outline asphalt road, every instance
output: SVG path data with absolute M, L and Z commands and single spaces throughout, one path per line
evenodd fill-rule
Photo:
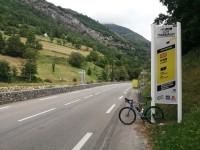
M 131 90 L 131 84 L 127 83 L 123 83 L 121 84 L 114 84 L 76 91 L 52 96 L 4 105 L 0 105 L 0 150 L 75 150 L 82 149 L 86 150 L 101 149 L 105 149 L 109 143 L 111 135 L 114 130 L 119 109 L 125 96 L 129 94 Z

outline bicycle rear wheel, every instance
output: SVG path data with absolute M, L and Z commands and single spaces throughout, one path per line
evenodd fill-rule
M 152 107 L 147 108 L 144 114 L 145 118 L 149 123 L 154 124 L 158 124 L 162 122 L 163 122 L 164 118 L 164 114 L 162 110 L 159 108 L 155 106 L 150 106 Z
M 130 125 L 130 124 L 134 123 L 134 122 L 136 119 L 136 114 L 134 110 L 132 108 L 128 107 L 125 107 L 121 109 L 119 113 L 119 118 L 122 123 L 126 125 Z

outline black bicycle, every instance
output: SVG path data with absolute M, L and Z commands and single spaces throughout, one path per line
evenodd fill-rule
M 136 113 L 140 115 L 142 120 L 147 120 L 149 123 L 154 124 L 158 124 L 163 122 L 164 118 L 164 114 L 162 110 L 159 107 L 155 106 L 147 106 L 147 100 L 151 100 L 151 97 L 146 97 L 146 99 L 145 103 L 146 104 L 137 102 L 138 103 L 134 104 L 135 103 L 134 101 L 127 98 L 125 98 L 125 102 L 130 104 L 130 106 L 129 107 L 125 107 L 120 110 L 119 114 L 119 118 L 122 123 L 126 125 L 130 125 L 135 122 L 136 118 Z M 138 106 L 137 107 L 134 105 L 138 104 Z

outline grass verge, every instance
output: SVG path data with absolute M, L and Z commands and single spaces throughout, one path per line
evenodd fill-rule
M 183 112 L 183 119 L 181 123 L 180 124 L 174 123 L 166 123 L 166 125 L 160 126 L 156 126 L 152 127 L 152 135 L 154 143 L 154 148 L 152 149 L 161 150 L 159 149 L 168 150 L 186 150 L 190 149 L 195 150 L 199 150 L 200 148 L 199 144 L 200 138 L 200 116 L 199 118 L 200 110 L 200 89 L 199 91 L 200 83 L 200 48 L 197 49 L 189 52 L 187 55 L 183 56 Z M 171 117 L 176 118 L 176 106 L 171 105 L 171 107 L 173 106 L 174 108 L 167 107 L 167 105 L 163 107 L 165 107 L 165 114 L 167 115 L 168 119 Z

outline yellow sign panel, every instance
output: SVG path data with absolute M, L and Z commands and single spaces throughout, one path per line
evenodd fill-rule
M 175 45 L 171 45 L 171 46 L 166 47 L 158 50 L 157 53 L 157 83 L 160 84 L 161 84 L 175 80 L 176 76 L 176 65 L 175 67 L 176 62 Z
M 133 87 L 138 87 L 138 80 L 133 79 L 132 84 Z

